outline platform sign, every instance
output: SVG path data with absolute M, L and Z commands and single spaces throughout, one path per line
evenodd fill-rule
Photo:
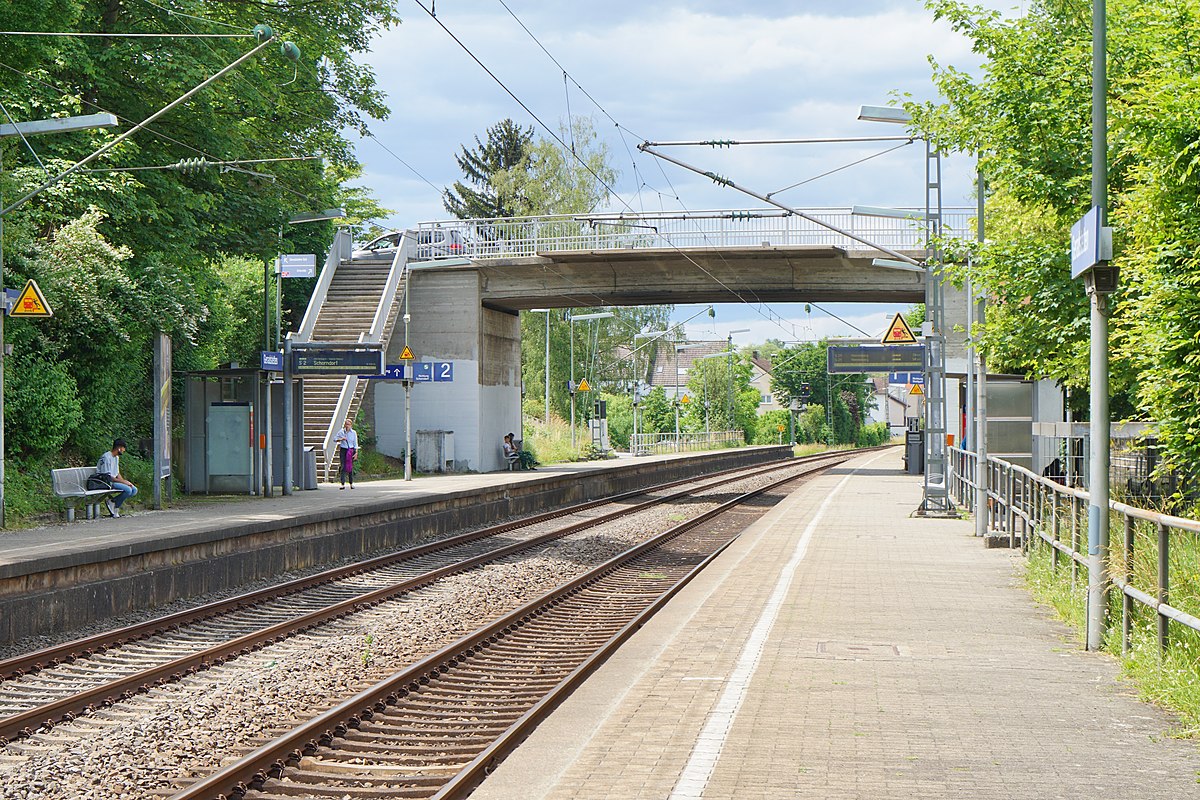
M 31 279 L 26 282 L 24 287 L 17 295 L 8 314 L 13 317 L 38 317 L 45 318 L 52 317 L 53 313 L 35 281 Z
M 299 375 L 331 374 L 336 375 L 383 374 L 383 351 L 376 349 L 306 348 L 293 350 L 292 355 L 293 359 L 292 368 L 293 373 Z
M 284 367 L 284 357 L 282 352 L 274 351 L 260 351 L 260 362 L 262 370 L 267 371 L 282 372 Z
M 413 365 L 414 375 L 415 382 L 433 382 L 434 378 L 433 362 L 419 362 Z
M 858 346 L 830 346 L 827 351 L 827 372 L 832 373 L 883 373 L 924 371 L 924 345 L 860 345 Z
M 1101 226 L 1101 207 L 1093 206 L 1084 216 L 1072 225 L 1070 233 L 1071 239 L 1071 278 L 1078 278 L 1089 270 L 1112 259 L 1112 228 Z
M 910 327 L 901 314 L 897 312 L 889 325 L 882 338 L 881 342 L 886 345 L 896 345 L 915 344 L 917 340 Z
M 438 362 L 433 362 L 433 380 L 436 382 L 453 382 L 453 362 L 443 361 Z
M 888 383 L 896 385 L 902 384 L 907 385 L 914 383 L 913 376 L 919 376 L 923 379 L 922 373 L 908 372 L 893 372 L 888 374 Z
M 917 372 L 915 373 L 910 373 L 910 379 L 907 383 L 914 385 L 923 386 L 925 383 L 925 374 L 922 372 Z
M 279 270 L 281 278 L 312 278 L 316 276 L 316 254 L 286 254 L 279 256 Z

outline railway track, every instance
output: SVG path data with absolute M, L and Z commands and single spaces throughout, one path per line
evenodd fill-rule
M 171 795 L 171 800 L 293 800 L 297 798 L 453 798 L 465 796 L 534 726 L 649 617 L 736 538 L 740 531 L 718 521 L 740 504 L 803 476 L 794 472 L 727 501 L 697 517 L 674 526 L 474 632 L 267 743 L 249 755 Z M 804 471 L 809 473 L 830 465 L 830 460 Z
M 31 736 L 35 731 L 115 703 L 310 628 L 433 583 L 446 576 L 600 525 L 608 520 L 715 487 L 721 487 L 734 478 L 768 474 L 782 467 L 771 465 L 660 485 L 481 529 L 118 630 L 0 662 L 0 745 Z M 632 504 L 607 512 L 602 508 L 627 502 Z

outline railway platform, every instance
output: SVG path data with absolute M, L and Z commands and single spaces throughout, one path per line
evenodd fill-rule
M 911 518 L 921 495 L 920 478 L 902 474 L 897 449 L 868 453 L 803 485 L 745 533 L 620 649 L 473 792 L 471 800 L 685 800 L 900 799 L 1126 798 L 1140 800 L 1200 799 L 1200 752 L 1194 742 L 1172 738 L 1173 716 L 1136 698 L 1111 656 L 1084 652 L 1065 626 L 1033 601 L 1021 583 L 1019 553 L 982 547 L 969 521 Z

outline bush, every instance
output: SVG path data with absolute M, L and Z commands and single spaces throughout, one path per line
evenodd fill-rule
M 872 447 L 882 445 L 888 443 L 891 438 L 890 428 L 885 422 L 876 422 L 861 427 L 856 438 L 856 446 L 861 447 Z
M 12 360 L 6 372 L 6 381 L 4 386 L 6 411 L 5 428 L 6 449 L 12 452 L 40 455 L 58 452 L 83 421 L 83 410 L 75 380 L 70 373 L 68 363 L 53 362 L 37 357 L 26 357 Z

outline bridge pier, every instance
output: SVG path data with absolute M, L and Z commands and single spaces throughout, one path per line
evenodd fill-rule
M 398 359 L 407 343 L 418 361 L 451 362 L 454 380 L 416 383 L 411 390 L 412 447 L 417 448 L 417 431 L 453 431 L 453 470 L 485 472 L 502 469 L 501 442 L 504 434 L 513 430 L 520 438 L 521 408 L 520 321 L 517 312 L 491 310 L 483 305 L 482 279 L 478 266 L 462 260 L 410 264 L 405 313 L 411 316 L 407 326 L 399 320 L 384 360 L 389 364 L 403 363 Z M 402 459 L 406 444 L 404 389 L 399 382 L 374 381 L 368 405 L 379 452 Z

